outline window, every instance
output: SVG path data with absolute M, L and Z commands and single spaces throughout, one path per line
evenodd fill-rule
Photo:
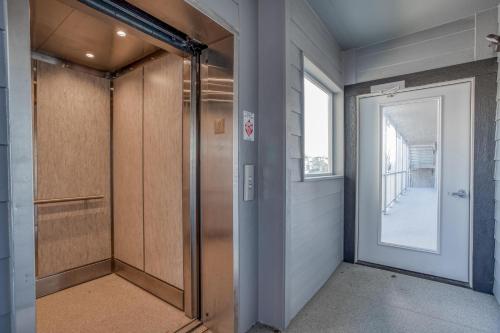
M 304 77 L 304 176 L 308 178 L 322 176 L 331 176 L 333 173 L 333 146 L 333 134 L 332 129 L 333 125 L 332 106 L 333 93 L 316 79 L 307 73 Z

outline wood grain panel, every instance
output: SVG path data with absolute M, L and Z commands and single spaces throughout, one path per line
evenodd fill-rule
M 36 199 L 68 198 L 95 195 L 104 195 L 104 199 L 85 202 L 62 203 L 37 206 L 38 233 L 38 278 L 87 264 L 109 258 L 111 254 L 110 185 L 110 100 L 109 81 L 54 65 L 37 62 L 36 147 L 36 164 L 37 178 Z
M 182 59 L 170 54 L 144 66 L 144 215 L 145 249 L 145 271 L 183 290 L 182 204 L 182 104 L 183 64 Z
M 108 186 L 109 170 L 110 101 L 109 82 L 110 81 L 42 62 L 38 62 L 37 99 L 37 199 L 48 199 L 64 197 L 77 197 L 93 195 L 103 195 Z
M 142 270 L 144 269 L 144 244 L 143 221 L 143 111 L 143 69 L 139 68 L 119 78 L 114 81 L 113 110 L 113 185 L 114 203 L 113 207 L 114 215 L 114 256 L 120 260 Z
M 37 254 L 38 262 L 38 269 L 37 278 L 41 278 L 67 270 L 103 260 L 111 257 L 111 241 L 109 205 L 109 201 L 95 200 L 97 201 L 50 204 L 37 207 L 38 233 L 38 250 Z

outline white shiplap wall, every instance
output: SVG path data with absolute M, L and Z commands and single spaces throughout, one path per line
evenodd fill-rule
M 500 304 L 500 69 L 497 81 L 498 82 L 497 101 L 496 124 L 496 133 L 495 138 L 496 142 L 495 161 L 495 173 L 494 177 L 495 181 L 495 251 L 494 257 L 495 259 L 494 282 L 494 287 L 493 292 Z M 497 23 L 498 27 L 497 30 L 500 34 L 500 14 L 499 14 Z M 498 58 L 500 63 L 500 55 Z
M 301 0 L 288 0 L 286 4 L 287 17 L 286 26 L 287 49 L 286 96 L 286 143 L 287 149 L 286 162 L 287 166 L 286 189 L 286 217 L 285 294 L 285 325 L 287 326 L 291 320 L 325 283 L 343 259 L 343 178 L 317 181 L 301 181 L 301 166 L 303 154 L 301 143 L 302 131 L 302 80 L 303 74 L 302 53 L 329 77 L 333 82 L 342 88 L 343 72 L 340 49 L 334 38 L 306 2 Z
M 344 84 L 351 84 L 438 68 L 463 63 L 495 57 L 495 53 L 488 45 L 485 36 L 492 31 L 496 31 L 497 19 L 497 7 L 474 14 L 475 15 L 406 36 L 375 44 L 343 52 L 344 64 Z

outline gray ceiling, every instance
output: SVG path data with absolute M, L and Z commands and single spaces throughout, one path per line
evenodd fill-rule
M 307 0 L 335 37 L 342 49 L 355 48 L 395 38 L 420 31 L 449 22 L 470 16 L 476 12 L 492 8 L 498 5 L 499 0 Z

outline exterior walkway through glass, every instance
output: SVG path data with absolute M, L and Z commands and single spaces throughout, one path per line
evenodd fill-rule
M 433 251 L 437 251 L 438 239 L 438 226 L 437 211 L 438 201 L 437 190 L 434 188 L 407 188 L 406 192 L 397 199 L 386 212 L 386 214 L 382 214 L 381 241 L 384 243 L 388 243 L 396 245 Z

